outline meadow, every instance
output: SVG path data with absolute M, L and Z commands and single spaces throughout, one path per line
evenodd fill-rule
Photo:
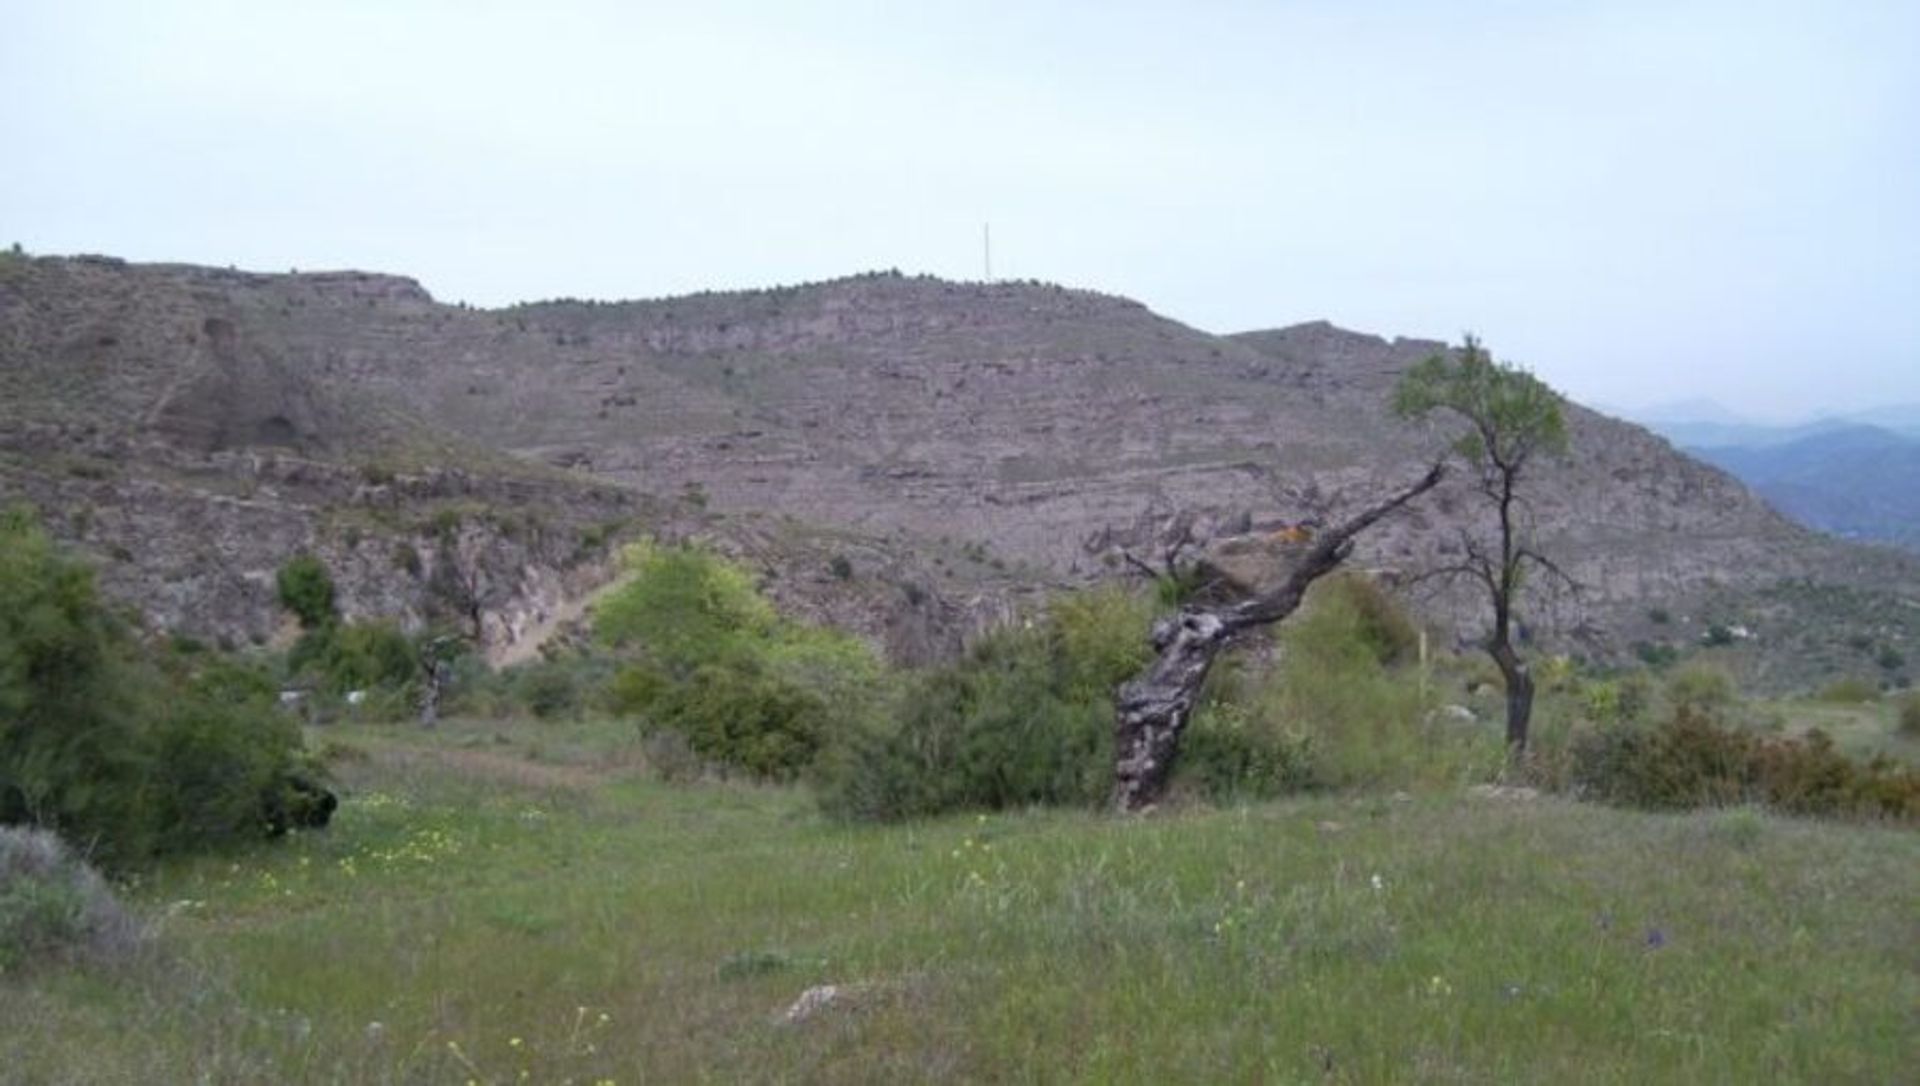
M 591 721 L 326 726 L 308 737 L 330 760 L 344 800 L 331 828 L 240 851 L 169 859 L 143 872 L 124 893 L 153 931 L 144 952 L 117 967 L 47 968 L 0 980 L 0 1077 L 13 1083 L 1288 1082 L 1899 1082 L 1920 1063 L 1920 836 L 1903 828 L 1782 818 L 1747 808 L 1665 815 L 1446 787 L 1309 796 L 1232 807 L 1188 802 L 1137 820 L 1062 809 L 859 826 L 824 818 L 806 788 L 709 779 L 668 785 L 651 772 L 632 724 Z M 796 1022 L 787 1013 L 806 990 L 832 983 L 838 996 Z

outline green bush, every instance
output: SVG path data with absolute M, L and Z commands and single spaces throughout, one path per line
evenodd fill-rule
M 139 930 L 133 918 L 119 905 L 106 881 L 49 831 L 0 825 L 0 978 L 41 963 L 80 960 L 98 964 L 115 962 L 128 956 L 139 943 Z
M 1253 718 L 1244 707 L 1229 702 L 1205 707 L 1183 738 L 1179 771 L 1183 780 L 1191 782 L 1214 800 L 1229 801 L 1264 798 L 1309 790 L 1319 785 L 1315 764 L 1314 736 L 1306 731 L 1271 725 Z
M 105 862 L 127 865 L 159 852 L 203 848 L 262 833 L 267 826 L 301 820 L 324 793 L 301 757 L 299 733 L 273 703 L 274 684 L 264 671 L 207 654 L 150 656 L 131 638 L 97 597 L 90 571 L 59 553 L 25 513 L 0 515 L 0 822 L 54 828 Z
M 305 795 L 297 781 L 315 778 L 315 771 L 299 755 L 301 736 L 293 719 L 274 705 L 271 692 L 244 692 L 223 663 L 212 673 L 193 676 L 149 726 L 146 819 L 151 823 L 155 851 L 181 852 L 262 836 L 304 821 L 286 812 L 305 806 Z
M 0 824 L 37 824 L 58 827 L 79 841 L 99 841 L 106 849 L 127 854 L 145 853 L 150 834 L 137 793 L 145 766 L 138 712 L 143 706 L 130 641 L 96 593 L 90 570 L 60 554 L 25 511 L 0 512 Z
M 1633 671 L 1613 678 L 1595 680 L 1585 683 L 1581 689 L 1582 710 L 1586 719 L 1605 724 L 1621 724 L 1637 722 L 1644 718 L 1653 701 L 1653 686 L 1646 672 Z
M 641 543 L 629 546 L 623 554 L 629 580 L 599 603 L 593 616 L 597 638 L 614 649 L 636 649 L 680 677 L 707 663 L 751 652 L 752 644 L 780 633 L 781 620 L 772 607 L 756 590 L 749 574 L 718 556 L 692 546 L 664 547 Z
M 1631 647 L 1637 658 L 1644 664 L 1657 671 L 1673 665 L 1679 658 L 1679 650 L 1672 645 L 1665 642 L 1636 641 Z
M 1572 749 L 1572 784 L 1579 793 L 1613 803 L 1656 810 L 1759 803 L 1793 814 L 1881 817 L 1903 820 L 1920 819 L 1920 772 L 1879 757 L 1863 763 L 1845 758 L 1822 731 L 1815 730 L 1800 738 L 1760 736 L 1718 723 L 1698 709 L 1682 705 L 1669 720 L 1653 728 L 1602 728 L 1579 737 Z
M 278 598 L 283 607 L 294 614 L 304 629 L 315 630 L 333 622 L 335 617 L 335 586 L 323 563 L 312 554 L 301 554 L 291 559 L 282 566 L 277 575 Z
M 1201 784 L 1209 791 L 1271 795 L 1306 787 L 1412 787 L 1484 779 L 1502 765 L 1501 740 L 1491 728 L 1442 718 L 1424 696 L 1416 669 L 1397 665 L 1418 636 L 1386 595 L 1345 577 L 1315 587 L 1301 613 L 1279 631 L 1278 663 L 1238 688 L 1210 693 L 1205 711 L 1198 713 L 1185 741 L 1194 749 L 1182 752 L 1181 776 L 1205 770 Z M 1275 775 L 1270 781 L 1248 781 L 1215 771 L 1218 750 L 1242 752 L 1225 759 L 1228 765 L 1270 766 Z M 1236 706 L 1233 712 L 1217 711 L 1223 703 Z
M 316 674 L 325 689 L 335 694 L 350 691 L 391 690 L 405 687 L 419 675 L 419 651 L 411 640 L 389 621 L 373 620 L 339 624 L 329 623 L 308 631 L 289 654 L 289 666 L 294 672 Z
M 699 668 L 688 679 L 671 685 L 653 703 L 642 724 L 645 734 L 663 730 L 683 736 L 692 752 L 709 763 L 740 769 L 763 779 L 792 780 L 811 764 L 827 739 L 832 719 L 826 702 L 800 686 L 764 672 L 740 665 L 714 664 Z
M 1665 690 L 1668 703 L 1675 707 L 1702 713 L 1712 713 L 1732 705 L 1736 699 L 1736 688 L 1732 676 L 1722 668 L 1706 664 L 1690 664 L 1676 670 L 1666 681 Z
M 1371 577 L 1343 572 L 1321 582 L 1314 587 L 1319 615 L 1340 615 L 1335 632 L 1358 640 L 1382 666 L 1408 662 L 1415 656 L 1419 642 L 1419 630 L 1402 606 Z M 1322 617 L 1323 622 L 1335 621 Z
M 821 769 L 822 806 L 835 814 L 868 819 L 902 819 L 964 809 L 999 809 L 1037 805 L 1094 805 L 1105 800 L 1111 783 L 1113 688 L 1146 663 L 1149 602 L 1127 592 L 1108 590 L 1059 597 L 1043 621 L 1000 630 L 982 639 L 957 663 L 919 675 L 901 700 L 894 726 L 854 732 Z
M 865 644 L 846 634 L 785 619 L 760 595 L 746 570 L 698 547 L 635 544 L 625 550 L 628 580 L 597 607 L 594 620 L 598 641 L 626 662 L 598 687 L 608 710 L 636 720 L 647 735 L 670 730 L 682 737 L 695 756 L 711 764 L 773 779 L 791 779 L 805 769 L 835 738 L 875 710 L 887 687 L 886 671 Z

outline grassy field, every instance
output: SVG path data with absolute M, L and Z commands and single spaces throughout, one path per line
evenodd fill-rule
M 821 820 L 803 790 L 654 782 L 624 727 L 455 723 L 437 730 L 329 728 L 346 797 L 333 828 L 244 854 L 168 865 L 128 890 L 157 929 L 149 953 L 119 970 L 47 972 L 0 981 L 0 1080 L 19 1083 L 1066 1081 L 1121 1082 L 1911 1082 L 1920 1061 L 1920 833 L 1786 820 L 1746 811 L 1659 817 L 1560 802 L 1438 794 L 1315 798 L 1226 810 L 1193 807 L 1134 821 L 1063 812 L 962 818 L 893 828 L 847 827 Z M 797 1025 L 781 1016 L 808 987 L 841 984 L 841 999 Z

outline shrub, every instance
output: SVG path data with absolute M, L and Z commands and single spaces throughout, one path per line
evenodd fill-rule
M 1264 725 L 1239 705 L 1224 703 L 1205 707 L 1182 740 L 1180 774 L 1216 801 L 1264 798 L 1308 790 L 1318 785 L 1313 735 L 1305 731 Z
M 822 788 L 823 804 L 831 811 L 865 818 L 900 819 L 963 809 L 993 809 L 1041 804 L 1093 804 L 1102 796 L 1110 757 L 1110 707 L 1093 700 L 1068 701 L 1044 633 L 1007 630 L 981 640 L 960 663 L 922 676 L 907 693 L 896 729 L 857 740 L 849 755 L 852 765 L 834 765 L 830 784 Z
M 1147 601 L 1128 593 L 1112 589 L 1059 597 L 1044 620 L 998 631 L 978 641 L 959 662 L 919 675 L 902 698 L 895 727 L 854 731 L 821 769 L 822 806 L 835 814 L 874 819 L 909 818 L 962 809 L 997 809 L 1035 805 L 1093 805 L 1105 800 L 1111 779 L 1112 689 L 1146 662 Z
M 299 732 L 273 704 L 275 686 L 262 669 L 206 655 L 146 657 L 96 596 L 90 571 L 61 555 L 24 514 L 0 516 L 0 823 L 53 827 L 106 863 L 129 864 L 158 852 L 210 847 L 307 817 L 325 794 L 300 756 Z
M 1304 787 L 1405 786 L 1451 783 L 1489 776 L 1503 763 L 1500 736 L 1485 728 L 1451 722 L 1430 713 L 1415 671 L 1390 664 L 1406 655 L 1406 631 L 1412 628 L 1382 593 L 1358 593 L 1336 580 L 1315 588 L 1301 614 L 1280 632 L 1279 663 L 1240 690 L 1227 689 L 1216 675 L 1205 710 L 1197 715 L 1187 737 L 1180 776 L 1193 776 L 1208 792 L 1271 795 Z M 1248 781 L 1243 775 L 1260 767 L 1275 774 L 1269 781 Z
M 748 642 L 774 634 L 781 621 L 774 609 L 757 592 L 750 577 L 738 567 L 713 554 L 690 546 L 666 547 L 634 543 L 623 553 L 630 580 L 603 599 L 595 609 L 594 625 L 597 638 L 614 649 L 637 648 L 671 672 L 683 676 L 707 662 L 739 654 Z
M 826 740 L 831 718 L 826 703 L 798 685 L 746 666 L 715 664 L 697 669 L 687 680 L 671 685 L 653 704 L 642 725 L 645 732 L 663 730 L 681 734 L 694 754 L 717 765 L 742 769 L 760 778 L 790 781 L 812 762 Z
M 1643 718 L 1653 699 L 1653 686 L 1646 673 L 1639 671 L 1632 671 L 1614 678 L 1598 680 L 1587 683 L 1582 692 L 1584 714 L 1587 719 L 1605 724 L 1621 724 L 1637 722 Z
M 0 514 L 0 824 L 32 823 L 62 827 L 79 840 L 100 840 L 109 851 L 144 853 L 148 835 L 136 793 L 144 766 L 136 711 L 140 702 L 136 671 L 127 662 L 133 646 L 97 595 L 90 570 L 60 554 L 27 513 L 17 510 Z
M 1855 676 L 1847 676 L 1834 680 L 1820 690 L 1818 694 L 1820 700 L 1843 704 L 1855 704 L 1875 700 L 1879 695 L 1879 689 L 1877 684 L 1871 680 Z
M 1879 757 L 1863 763 L 1845 758 L 1822 731 L 1815 730 L 1800 738 L 1763 737 L 1718 724 L 1701 711 L 1683 705 L 1669 720 L 1654 728 L 1611 728 L 1585 734 L 1573 746 L 1572 783 L 1581 793 L 1613 803 L 1651 809 L 1683 809 L 1754 802 L 1795 814 L 1883 817 L 1906 820 L 1920 819 L 1920 772 Z
M 1897 729 L 1900 734 L 1913 738 L 1920 739 L 1920 692 L 1908 694 L 1899 700 L 1897 711 Z
M 46 830 L 0 825 L 0 977 L 41 963 L 76 960 L 106 964 L 125 958 L 139 945 L 139 929 L 98 873 L 74 855 L 58 837 Z
M 695 755 L 715 765 L 775 779 L 791 779 L 812 762 L 836 734 L 872 709 L 886 686 L 883 669 L 865 644 L 843 633 L 781 618 L 742 568 L 698 547 L 636 544 L 624 552 L 630 579 L 601 603 L 594 618 L 598 640 L 629 660 L 603 687 L 605 704 L 616 714 L 636 718 L 646 734 L 666 729 L 680 734 Z
M 1675 671 L 1667 680 L 1665 690 L 1668 702 L 1675 707 L 1688 709 L 1702 713 L 1711 713 L 1731 705 L 1736 699 L 1735 683 L 1731 675 L 1722 668 L 1706 664 L 1690 664 Z
M 1419 631 L 1404 609 L 1372 578 L 1354 574 L 1340 574 L 1316 586 L 1315 591 L 1321 598 L 1320 607 L 1323 614 L 1345 613 L 1351 617 L 1341 621 L 1342 632 L 1350 631 L 1382 666 L 1405 662 L 1415 655 L 1419 642 Z
M 1631 647 L 1637 658 L 1647 666 L 1656 670 L 1660 670 L 1670 666 L 1678 660 L 1679 652 L 1673 645 L 1663 642 L 1637 641 Z
M 294 614 L 304 629 L 315 630 L 331 623 L 335 617 L 335 586 L 325 567 L 318 558 L 310 554 L 301 554 L 291 559 L 280 568 L 277 577 L 278 598 L 283 607 Z
M 289 662 L 298 670 L 311 669 L 322 677 L 328 689 L 336 693 L 354 690 L 396 689 L 410 683 L 419 671 L 419 654 L 411 640 L 390 622 L 375 620 L 325 626 L 309 632 L 296 647 Z

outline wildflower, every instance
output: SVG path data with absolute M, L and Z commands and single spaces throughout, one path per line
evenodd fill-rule
M 1372 889 L 1376 892 L 1383 892 L 1386 888 L 1384 880 L 1380 874 L 1376 873 L 1371 876 L 1370 882 Z
M 518 1048 L 524 1044 L 522 1038 L 516 1036 L 509 1038 L 509 1047 Z
M 1449 995 L 1453 992 L 1450 984 L 1441 976 L 1435 975 L 1430 978 L 1428 985 L 1428 992 L 1429 996 L 1441 997 Z

